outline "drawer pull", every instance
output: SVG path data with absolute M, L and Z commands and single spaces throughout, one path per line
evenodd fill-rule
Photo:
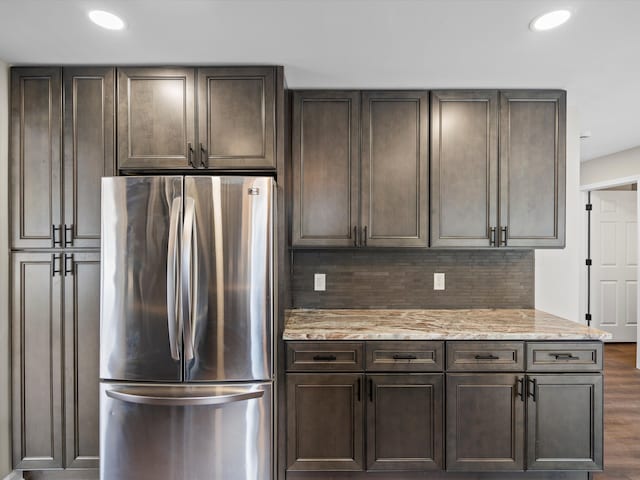
M 418 358 L 415 355 L 411 354 L 394 354 L 392 358 L 395 360 L 414 360 Z
M 556 360 L 578 360 L 581 358 L 572 355 L 571 353 L 550 353 L 551 356 L 555 357 Z
M 499 360 L 500 357 L 496 356 L 492 355 L 494 354 L 489 354 L 487 355 L 475 355 L 475 359 L 478 360 Z
M 313 358 L 314 361 L 333 361 L 337 360 L 337 357 L 334 355 L 315 355 Z

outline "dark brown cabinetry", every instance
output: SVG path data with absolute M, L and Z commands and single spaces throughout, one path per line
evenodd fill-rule
M 11 249 L 83 247 L 100 248 L 100 177 L 113 174 L 115 161 L 114 152 L 114 70 L 106 68 L 73 68 L 67 69 L 31 68 L 14 68 L 12 72 L 11 169 L 12 226 Z M 64 107 L 62 102 L 64 86 Z
M 13 428 L 13 466 L 17 469 L 34 470 L 58 468 L 98 468 L 99 415 L 98 394 L 99 290 L 100 253 L 21 253 L 12 253 L 12 288 Z
M 447 412 L 446 443 L 447 471 L 516 471 L 524 469 L 524 392 L 523 388 L 524 374 L 447 374 Z
M 441 470 L 443 465 L 442 420 L 443 374 L 373 374 L 366 376 L 367 388 L 367 470 Z
M 293 470 L 363 470 L 363 419 L 362 374 L 328 374 L 287 374 L 287 433 L 288 469 Z
M 293 94 L 293 241 L 293 246 L 344 247 L 388 247 L 427 246 L 428 216 L 428 93 L 424 91 L 377 92 L 337 91 L 300 91 Z
M 252 169 L 275 169 L 275 67 L 200 68 L 150 68 L 118 68 L 118 168 L 124 170 L 186 169 L 191 168 L 239 170 Z
M 565 171 L 566 95 L 564 91 L 546 90 L 526 91 L 433 91 L 431 97 L 431 247 L 523 247 L 530 248 L 563 247 L 565 235 Z
M 603 469 L 603 393 L 602 376 L 598 374 L 543 374 L 528 376 L 527 433 L 527 469 L 532 470 L 579 470 L 595 471 Z

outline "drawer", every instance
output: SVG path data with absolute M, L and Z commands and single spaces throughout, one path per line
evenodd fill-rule
M 525 366 L 524 359 L 524 342 L 480 341 L 452 341 L 447 343 L 447 370 L 452 371 L 523 371 Z
M 359 342 L 305 342 L 287 342 L 287 371 L 363 371 L 363 343 Z
M 601 371 L 603 367 L 603 346 L 601 342 L 527 342 L 527 370 L 544 372 L 567 371 Z
M 381 372 L 399 371 L 408 372 L 417 371 L 421 372 L 442 371 L 444 363 L 444 342 L 436 341 L 367 341 L 366 346 L 366 370 Z

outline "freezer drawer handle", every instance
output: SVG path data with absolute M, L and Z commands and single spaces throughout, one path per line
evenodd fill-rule
M 262 390 L 215 396 L 196 396 L 190 397 L 154 396 L 142 395 L 127 393 L 116 390 L 108 390 L 106 393 L 109 397 L 129 403 L 159 406 L 200 406 L 223 405 L 253 399 L 260 398 L 265 394 Z

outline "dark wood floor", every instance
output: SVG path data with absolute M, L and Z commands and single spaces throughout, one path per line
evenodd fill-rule
M 605 412 L 604 454 L 605 472 L 594 475 L 594 480 L 640 480 L 640 370 L 635 369 L 636 359 L 636 344 L 606 344 L 605 349 L 605 400 L 604 404 Z

